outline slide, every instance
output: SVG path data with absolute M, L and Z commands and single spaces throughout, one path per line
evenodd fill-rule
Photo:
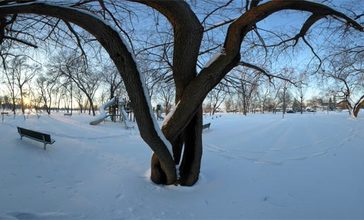
M 94 120 L 90 122 L 90 125 L 96 125 L 100 123 L 106 118 L 109 116 L 107 112 L 104 111 L 110 106 L 116 103 L 117 101 L 116 97 L 113 98 L 107 102 L 103 104 L 100 108 L 100 114 L 97 116 L 96 116 Z
M 124 105 L 121 105 L 121 112 L 124 123 L 126 128 L 133 128 L 134 126 L 128 118 L 127 114 L 125 110 Z

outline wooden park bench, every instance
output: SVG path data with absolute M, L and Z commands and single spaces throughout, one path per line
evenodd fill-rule
M 64 116 L 72 116 L 72 113 L 64 113 Z
M 19 127 L 17 127 L 18 132 L 21 138 L 21 140 L 23 136 L 29 138 L 43 143 L 44 145 L 44 150 L 46 150 L 46 145 L 48 144 L 52 144 L 56 141 L 50 138 L 52 137 L 48 134 L 43 133 L 36 131 L 31 130 Z
M 206 123 L 208 124 L 204 124 L 202 128 L 204 130 L 205 129 L 209 129 L 211 124 L 212 123 Z

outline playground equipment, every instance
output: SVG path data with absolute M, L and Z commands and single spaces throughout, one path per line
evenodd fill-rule
M 109 117 L 109 115 L 105 110 L 110 106 L 114 104 L 116 100 L 116 97 L 113 98 L 107 102 L 102 105 L 101 105 L 99 110 L 100 114 L 97 116 L 96 117 L 94 120 L 90 122 L 90 125 L 96 125 L 102 122 L 105 118 Z
M 128 114 L 125 109 L 125 101 L 118 101 L 120 100 L 116 97 L 112 98 L 112 99 L 100 106 L 100 110 L 99 108 L 100 114 L 97 116 L 96 116 L 94 120 L 90 122 L 90 125 L 96 125 L 100 123 L 106 119 L 106 118 L 111 116 L 115 117 L 119 117 L 119 120 L 124 123 L 124 124 L 126 128 L 130 128 L 134 127 L 134 126 L 128 116 Z M 113 115 L 105 111 L 111 106 L 117 106 L 117 114 L 115 115 Z

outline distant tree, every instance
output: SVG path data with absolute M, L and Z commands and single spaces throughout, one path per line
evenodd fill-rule
M 17 93 L 15 81 L 15 69 L 9 68 L 4 68 L 4 74 L 6 79 L 4 84 L 5 84 L 10 94 L 12 103 L 11 108 L 12 111 L 15 116 L 16 112 L 16 103 Z
M 208 102 L 204 102 L 203 107 L 203 109 L 204 113 L 208 113 L 212 112 L 211 103 L 207 101 Z
M 258 90 L 256 94 L 259 101 L 259 105 L 261 109 L 262 113 L 263 113 L 266 111 L 272 111 L 272 108 L 269 107 L 270 102 L 272 93 L 272 87 L 270 82 L 263 84 L 261 83 L 259 86 Z
M 26 96 L 26 86 L 40 70 L 41 67 L 37 65 L 29 65 L 27 62 L 27 57 L 23 56 L 17 56 L 12 59 L 8 68 L 11 69 L 12 76 L 11 77 L 14 82 L 13 82 L 18 89 L 19 90 L 20 98 L 20 103 L 22 114 L 25 114 L 25 111 L 24 96 Z
M 207 98 L 209 101 L 211 107 L 210 110 L 210 115 L 214 115 L 221 105 L 224 102 L 227 95 L 227 94 L 224 89 L 224 85 L 220 84 L 219 84 L 212 90 L 210 92 L 207 96 Z
M 289 93 L 289 89 L 293 83 L 291 80 L 283 80 L 281 83 L 281 93 L 279 96 L 280 101 L 282 104 L 282 118 L 284 118 L 284 116 L 287 110 L 287 108 L 290 104 L 292 101 L 292 96 L 290 92 Z M 281 75 L 288 79 L 290 75 L 291 77 L 293 76 L 295 71 L 291 68 L 288 68 L 286 67 L 281 70 Z
M 331 87 L 331 92 L 341 99 L 339 102 L 343 103 L 349 111 L 349 113 L 352 117 L 356 118 L 360 110 L 364 103 L 364 70 L 362 67 L 364 63 L 361 59 L 357 60 L 352 57 L 352 54 L 343 52 L 332 58 L 325 67 L 327 68 L 322 71 L 322 75 L 327 78 L 334 80 L 334 84 L 336 87 Z
M 85 105 L 84 94 L 80 89 L 76 89 L 74 94 L 76 102 L 77 102 L 79 110 L 80 110 L 80 113 L 83 113 L 85 111 L 85 107 L 84 107 Z
M 247 114 L 249 111 L 251 103 L 253 96 L 253 94 L 257 92 L 258 87 L 258 83 L 259 77 L 257 76 L 250 76 L 247 74 L 242 74 L 240 80 L 240 87 L 241 85 L 239 92 L 241 103 L 242 111 L 244 115 L 248 115 Z
M 289 93 L 287 93 L 287 83 L 284 83 L 282 91 L 281 99 L 282 101 L 282 116 L 284 119 L 284 116 L 287 110 L 287 102 L 289 101 L 290 97 Z
M 155 93 L 155 97 L 157 97 L 157 100 L 162 101 L 160 102 L 164 104 L 163 105 L 162 107 L 166 115 L 169 113 L 172 107 L 174 102 L 175 92 L 172 84 L 171 83 L 167 83 L 163 81 L 158 83 L 157 86 L 158 90 Z
M 334 110 L 334 106 L 335 106 L 331 97 L 329 99 L 328 106 L 328 110 L 333 111 Z
M 294 99 L 292 106 L 292 110 L 296 112 L 297 112 L 301 111 L 301 107 L 300 102 L 296 99 Z
M 36 84 L 39 89 L 39 91 L 42 101 L 43 99 L 44 106 L 48 115 L 50 115 L 51 114 L 52 100 L 53 102 L 52 98 L 55 91 L 55 89 L 58 85 L 58 76 L 46 75 L 40 75 L 36 80 Z
M 100 84 L 101 78 L 101 74 L 92 70 L 87 62 L 81 54 L 81 56 L 74 53 L 69 54 L 62 52 L 56 56 L 52 58 L 52 62 L 50 62 L 49 67 L 54 74 L 58 74 L 68 82 L 64 85 L 70 85 L 70 88 L 72 88 L 72 83 L 74 83 L 77 87 L 80 90 L 84 93 L 87 98 L 89 110 L 89 114 L 95 115 L 94 98 L 94 96 Z
M 230 112 L 235 110 L 234 105 L 234 103 L 231 97 L 230 97 L 226 99 L 224 103 L 226 112 Z
M 277 103 L 271 96 L 267 98 L 264 105 L 264 108 L 266 111 L 275 113 L 277 107 Z
M 28 108 L 34 109 L 38 117 L 40 116 L 40 110 L 46 106 L 42 106 L 42 104 L 43 100 L 38 91 L 31 88 L 33 86 L 29 84 L 28 83 L 28 88 L 29 94 L 28 96 L 30 100 L 30 102 L 27 107 Z
M 304 103 L 305 99 L 304 98 L 306 90 L 308 83 L 307 84 L 308 78 L 307 74 L 308 75 L 307 71 L 303 72 L 302 71 L 299 75 L 299 80 L 297 86 L 299 98 L 299 102 L 300 106 L 299 110 L 302 115 L 303 113 L 305 104 Z

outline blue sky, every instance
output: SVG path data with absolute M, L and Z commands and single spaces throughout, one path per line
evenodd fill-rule
M 282 31 L 286 33 L 292 37 L 298 32 L 291 29 L 296 29 L 300 28 L 305 19 L 309 16 L 309 13 L 295 12 L 280 12 L 270 16 L 266 19 L 258 23 L 258 27 L 266 29 L 270 29 Z M 274 72 L 274 70 L 286 65 L 295 67 L 299 72 L 306 67 L 306 63 L 312 58 L 312 54 L 307 47 L 299 47 L 295 51 L 295 53 L 287 60 L 284 56 L 282 59 L 274 60 L 273 65 L 271 70 Z M 141 30 L 148 27 L 148 19 L 151 19 L 150 14 L 145 14 L 140 16 L 139 22 L 140 23 L 136 22 L 137 26 L 134 28 Z M 343 4 L 350 1 L 337 0 L 333 2 L 338 5 Z M 320 45 L 320 40 L 322 43 L 324 39 L 316 38 L 314 44 Z M 41 53 L 37 53 L 40 60 L 44 60 L 44 55 Z M 221 43 L 225 35 L 224 32 L 219 34 Z M 357 3 L 362 5 L 363 1 L 358 0 Z M 209 59 L 210 55 L 206 55 L 206 61 Z M 238 1 L 235 3 L 239 4 L 242 2 Z M 239 16 L 238 12 L 235 16 Z M 216 23 L 220 20 L 216 19 Z M 315 31 L 314 27 L 311 31 Z M 314 91 L 310 93 L 318 93 Z M 164 18 L 159 18 L 162 20 Z

